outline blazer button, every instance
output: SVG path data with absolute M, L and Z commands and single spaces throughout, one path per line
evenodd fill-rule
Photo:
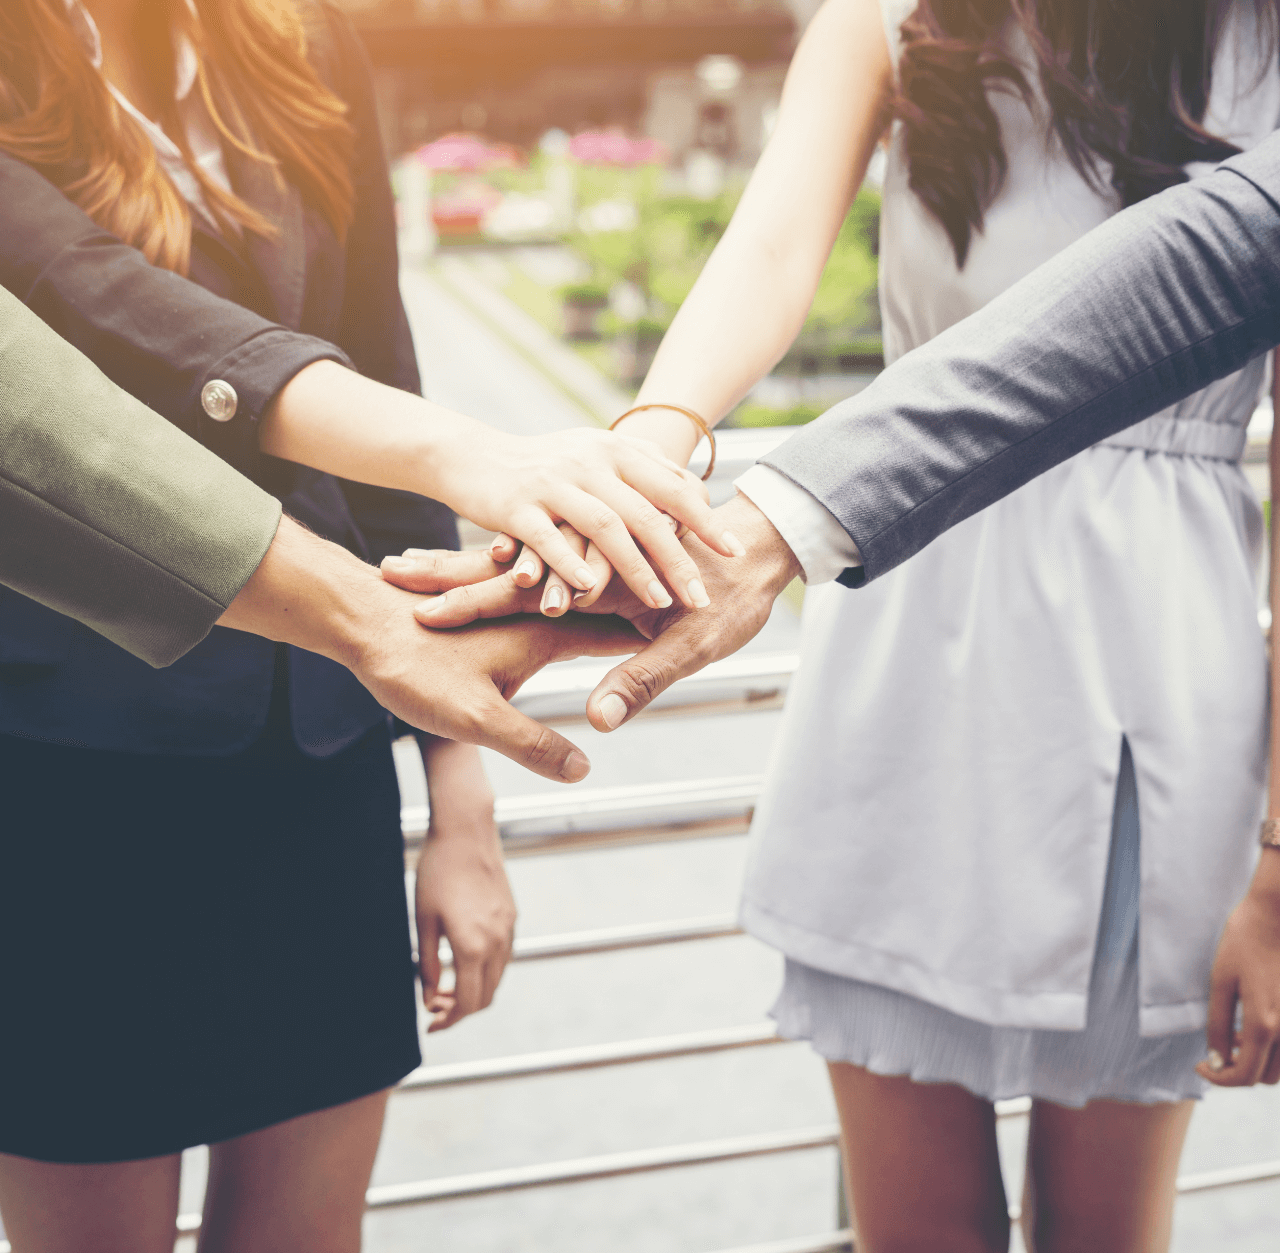
M 238 397 L 234 388 L 225 380 L 212 380 L 203 387 L 201 393 L 201 403 L 204 411 L 209 418 L 215 421 L 224 422 L 231 420 L 236 414 L 238 403 Z

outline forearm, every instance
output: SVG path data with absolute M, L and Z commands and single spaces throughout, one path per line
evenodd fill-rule
M 898 564 L 948 528 L 1099 440 L 1185 397 L 1280 342 L 1280 143 L 1278 135 L 1204 180 L 1177 187 L 1116 216 L 967 319 L 886 370 L 871 387 L 827 413 L 764 460 L 826 504 L 856 542 L 871 578 Z
M 430 807 L 430 838 L 493 840 L 495 832 L 493 821 L 494 794 L 485 771 L 479 750 L 473 745 L 419 733 L 418 740 L 426 775 Z
M 360 647 L 374 636 L 379 618 L 386 613 L 381 594 L 384 585 L 376 570 L 334 543 L 318 538 L 288 516 L 282 518 L 276 535 L 261 562 L 218 621 L 218 625 L 255 634 L 279 642 L 293 644 L 353 668 Z
M 766 245 L 731 232 L 716 249 L 672 323 L 636 399 L 637 405 L 670 402 L 693 409 L 714 427 L 782 357 L 802 327 L 821 269 L 821 259 L 810 273 Z M 692 422 L 678 411 L 655 409 L 633 415 L 620 424 L 618 430 L 655 441 L 674 461 L 686 465 L 700 437 Z
M 810 22 L 787 72 L 775 131 L 761 157 L 724 236 L 672 324 L 638 397 L 638 403 L 674 402 L 693 409 L 714 425 L 776 364 L 802 328 L 828 258 L 887 120 L 892 89 L 890 60 L 878 0 L 826 0 Z M 627 432 L 655 439 L 676 461 L 686 462 L 697 438 L 687 418 L 669 412 L 650 411 L 623 424 Z
M 481 428 L 484 424 L 405 392 L 373 381 L 330 361 L 319 361 L 298 372 L 281 391 L 259 425 L 259 446 L 263 452 L 361 483 L 411 491 L 449 503 L 450 480 L 459 434 Z

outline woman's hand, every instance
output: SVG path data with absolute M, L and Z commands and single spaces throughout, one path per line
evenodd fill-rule
M 597 545 L 604 557 L 646 604 L 661 608 L 672 603 L 653 566 L 688 608 L 705 600 L 696 566 L 675 540 L 663 514 L 687 525 L 714 551 L 728 557 L 742 550 L 735 538 L 724 533 L 687 474 L 649 441 L 598 429 L 575 429 L 537 437 L 513 436 L 409 394 L 368 380 L 330 360 L 305 366 L 282 390 L 259 424 L 259 447 L 265 452 L 361 482 L 429 495 L 485 528 L 511 535 L 533 548 L 570 585 L 581 592 L 593 589 L 596 576 L 556 529 L 564 521 Z
M 686 608 L 704 608 L 709 602 L 697 568 L 678 543 L 675 533 L 682 524 L 701 536 L 713 550 L 725 556 L 739 556 L 743 548 L 737 538 L 714 525 L 704 485 L 648 441 L 597 430 L 572 430 L 506 447 L 494 446 L 483 459 L 495 471 L 470 485 L 472 500 L 458 511 L 480 524 L 505 533 L 498 538 L 503 556 L 512 549 L 502 541 L 510 537 L 525 542 L 514 569 L 521 586 L 531 586 L 543 580 L 544 564 L 550 568 L 545 604 L 550 617 L 568 611 L 573 599 L 588 604 L 603 591 L 615 569 L 635 594 L 653 609 L 671 605 L 670 589 Z M 523 527 L 496 524 L 499 500 Z M 661 581 L 631 537 L 638 539 L 662 575 Z M 571 470 L 577 481 L 572 487 L 556 481 Z M 502 456 L 510 457 L 512 469 L 503 483 Z M 610 518 L 601 505 L 609 506 L 617 516 Z M 514 469 L 532 458 L 528 468 Z
M 1209 1055 L 1196 1069 L 1205 1079 L 1220 1086 L 1247 1086 L 1260 1082 L 1270 1084 L 1280 1082 L 1280 850 L 1264 848 L 1251 888 L 1229 917 L 1218 948 L 1211 979 L 1208 1030 Z M 1241 1022 L 1236 1030 L 1238 1008 Z
M 423 750 L 430 800 L 430 827 L 417 865 L 416 906 L 420 972 L 424 1004 L 432 1017 L 429 1032 L 442 1030 L 490 1004 L 511 954 L 516 908 L 504 868 L 502 850 L 493 815 L 493 795 L 475 747 L 434 738 Z M 453 955 L 454 985 L 451 991 L 441 991 L 442 967 L 438 945 L 447 937 Z

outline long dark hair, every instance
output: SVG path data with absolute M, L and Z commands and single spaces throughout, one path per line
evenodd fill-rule
M 1032 89 L 1021 69 L 1001 39 L 1011 19 L 1023 29 L 1034 53 L 1054 135 L 1078 172 L 1102 191 L 1104 162 L 1111 166 L 1110 184 L 1124 206 L 1185 180 L 1184 163 L 1223 160 L 1239 149 L 1204 129 L 1214 56 L 1234 0 L 924 0 L 904 24 L 899 93 L 895 113 L 902 121 L 911 188 L 947 231 L 959 266 L 963 267 L 973 233 L 982 229 L 985 212 L 1000 189 L 1008 168 L 999 124 L 986 92 L 1000 89 L 1032 101 Z M 1260 36 L 1274 43 L 1277 0 L 1256 0 Z

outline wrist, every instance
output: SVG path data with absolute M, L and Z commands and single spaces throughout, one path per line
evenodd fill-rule
M 738 537 L 746 549 L 746 557 L 738 559 L 765 590 L 775 596 L 803 572 L 795 554 L 764 513 L 747 497 L 740 493 L 715 511 L 717 517 L 724 519 L 725 527 Z
M 376 637 L 387 606 L 379 608 L 383 593 L 393 591 L 381 579 L 377 571 L 343 549 L 308 532 L 294 520 L 285 515 L 262 562 L 218 623 L 222 626 L 242 630 L 313 651 L 355 670 L 369 641 Z
M 667 457 L 685 467 L 702 437 L 696 426 L 688 417 L 677 410 L 662 407 L 643 410 L 626 418 L 615 427 L 615 431 L 632 437 L 645 439 L 658 445 Z M 661 403 L 644 401 L 638 398 L 638 403 Z
M 1262 847 L 1259 859 L 1249 890 L 1249 895 L 1255 900 L 1266 905 L 1275 910 L 1280 911 L 1280 848 L 1270 847 Z

